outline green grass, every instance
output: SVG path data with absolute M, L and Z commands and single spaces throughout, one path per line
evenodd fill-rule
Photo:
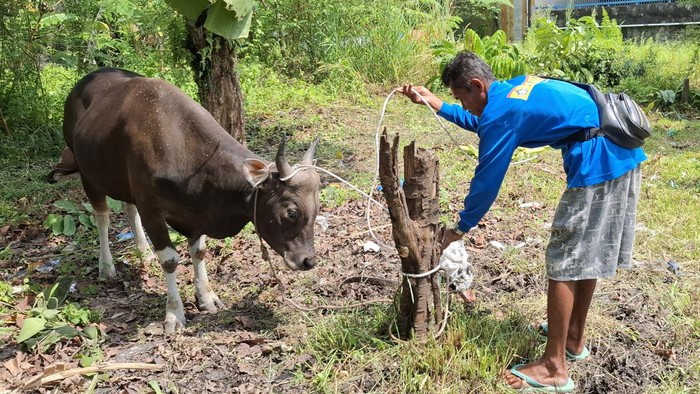
M 641 43 L 634 43 L 628 42 L 625 46 L 626 54 L 622 60 L 630 67 L 626 70 L 629 75 L 622 81 L 621 86 L 629 88 L 640 96 L 649 94 L 658 90 L 669 89 L 676 91 L 684 78 L 690 78 L 691 86 L 697 87 L 700 83 L 700 67 L 698 60 L 700 48 L 697 43 L 685 42 L 670 42 L 660 43 L 649 39 Z

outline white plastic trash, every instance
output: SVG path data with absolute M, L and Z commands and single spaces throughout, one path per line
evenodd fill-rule
M 450 290 L 457 293 L 461 293 L 467 291 L 471 286 L 473 282 L 473 268 L 469 260 L 469 255 L 461 239 L 450 244 L 444 251 L 439 260 L 440 266 L 449 280 L 450 286 Z
M 317 215 L 315 222 L 319 224 L 322 230 L 325 231 L 327 230 L 329 226 L 327 216 Z
M 380 250 L 380 246 L 374 242 L 370 241 L 366 241 L 363 245 L 363 251 L 366 252 L 379 252 Z

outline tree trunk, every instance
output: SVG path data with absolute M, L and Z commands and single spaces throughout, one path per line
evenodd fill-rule
M 242 95 L 236 69 L 237 61 L 235 51 L 229 41 L 219 36 L 206 31 L 202 25 L 203 21 L 201 17 L 197 22 L 187 22 L 188 40 L 187 46 L 193 57 L 192 66 L 201 104 L 204 108 L 208 110 L 223 128 L 239 142 L 245 146 L 244 113 Z M 208 53 L 209 57 L 203 57 L 202 53 Z
M 385 129 L 380 142 L 379 175 L 391 217 L 393 238 L 401 260 L 403 273 L 418 274 L 425 273 L 437 266 L 439 261 L 441 240 L 444 229 L 439 226 L 439 161 L 432 152 L 416 148 L 414 142 L 404 148 L 404 184 L 402 189 L 399 185 L 397 152 L 399 143 L 398 134 L 394 139 L 393 146 L 390 146 Z M 428 276 L 416 278 L 404 276 L 401 287 L 401 298 L 397 324 L 401 339 L 407 339 L 412 336 L 425 337 L 442 323 L 443 316 L 440 293 L 437 281 L 437 272 Z

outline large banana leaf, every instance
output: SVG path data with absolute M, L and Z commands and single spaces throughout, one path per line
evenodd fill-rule
M 254 0 L 165 0 L 169 5 L 189 19 L 196 20 L 206 8 L 208 9 L 207 16 L 204 26 L 206 29 L 225 38 L 230 39 L 247 38 L 252 18 Z

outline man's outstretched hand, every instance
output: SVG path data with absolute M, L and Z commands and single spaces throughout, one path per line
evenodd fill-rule
M 451 243 L 459 240 L 462 239 L 462 235 L 456 233 L 451 229 L 446 229 L 444 233 L 443 241 L 441 247 L 441 251 L 444 251 Z
M 422 96 L 425 100 L 435 111 L 439 111 L 441 107 L 443 102 L 438 98 L 428 89 L 422 86 L 415 86 L 408 84 L 402 86 L 398 91 L 408 97 L 413 103 L 420 104 L 424 103 L 420 96 Z

